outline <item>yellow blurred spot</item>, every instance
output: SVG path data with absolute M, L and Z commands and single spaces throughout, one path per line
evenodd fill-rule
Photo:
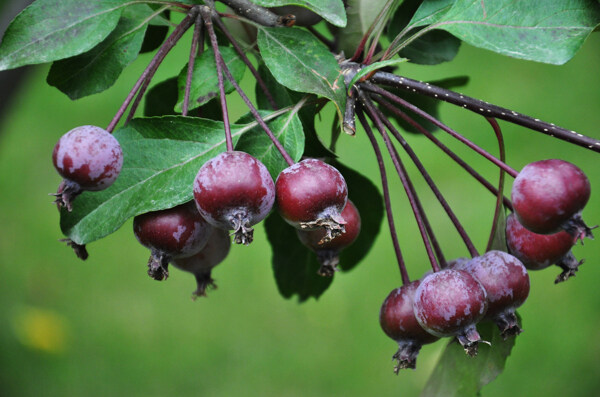
M 67 343 L 67 334 L 68 320 L 56 312 L 51 310 L 28 307 L 21 307 L 13 317 L 12 322 L 13 329 L 18 340 L 24 345 L 29 348 L 57 354 L 65 351 Z

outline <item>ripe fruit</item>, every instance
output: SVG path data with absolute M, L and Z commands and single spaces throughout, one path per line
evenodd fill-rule
M 425 331 L 418 322 L 415 316 L 413 308 L 414 295 L 421 281 L 417 280 L 391 291 L 382 304 L 379 318 L 381 327 L 386 335 L 398 343 L 398 351 L 391 357 L 398 362 L 394 369 L 394 371 L 397 375 L 400 369 L 411 368 L 415 368 L 416 364 L 416 359 L 422 345 L 437 341 L 439 338 Z
M 415 316 L 420 325 L 428 332 L 438 337 L 456 336 L 468 355 L 473 356 L 477 354 L 477 346 L 481 339 L 475 325 L 484 317 L 487 309 L 487 300 L 486 291 L 478 281 L 468 273 L 461 270 L 445 269 L 426 276 L 418 287 L 415 293 L 413 307 Z
M 513 184 L 511 196 L 516 215 L 523 226 L 532 231 L 539 234 L 552 234 L 564 229 L 574 236 L 580 237 L 591 236 L 591 232 L 581 218 L 581 212 L 590 197 L 590 183 L 585 174 L 576 166 L 563 160 L 552 159 L 534 162 L 525 166 L 517 176 Z
M 276 181 L 276 192 L 278 209 L 282 217 L 293 226 L 300 229 L 313 230 L 323 228 L 326 233 L 321 241 L 326 242 L 343 233 L 345 221 L 341 214 L 346 204 L 347 198 L 347 188 L 345 180 L 338 170 L 322 161 L 315 159 L 306 159 L 287 168 L 281 172 Z
M 290 21 L 284 25 L 289 26 L 295 25 L 298 26 L 310 26 L 314 25 L 322 20 L 322 17 L 309 9 L 301 6 L 291 5 L 275 7 L 268 8 L 276 14 L 285 18 Z M 294 17 L 294 23 L 292 23 L 291 17 Z
M 226 230 L 234 230 L 234 242 L 247 245 L 253 241 L 253 230 L 251 226 L 261 221 L 269 214 L 275 199 L 275 189 L 273 181 L 266 167 L 258 160 L 245 152 L 229 151 L 220 154 L 207 162 L 201 167 L 194 181 L 194 198 L 199 211 L 206 220 L 214 226 Z
M 576 259 L 571 251 L 577 239 L 564 230 L 557 233 L 544 235 L 535 233 L 530 231 L 521 225 L 514 214 L 510 214 L 507 218 L 506 225 L 506 240 L 509 251 L 522 262 L 527 269 L 532 270 L 540 270 L 555 264 L 562 268 L 563 272 L 557 276 L 555 283 L 566 281 L 569 277 L 574 276 L 579 266 L 584 262 Z
M 172 265 L 181 270 L 193 273 L 196 279 L 197 284 L 197 288 L 193 293 L 193 300 L 200 296 L 206 296 L 206 290 L 208 287 L 217 288 L 211 276 L 212 269 L 223 261 L 227 256 L 229 252 L 231 244 L 231 240 L 228 231 L 212 227 L 212 231 L 206 245 L 197 253 L 191 256 L 173 259 Z
M 456 265 L 455 269 L 467 271 L 479 281 L 486 290 L 488 305 L 486 316 L 497 324 L 504 338 L 510 335 L 516 335 L 522 332 L 517 320 L 515 309 L 523 304 L 528 296 L 530 288 L 529 276 L 523 264 L 515 257 L 505 252 L 492 250 L 481 256 L 476 257 L 465 263 Z
M 337 269 L 339 261 L 339 255 L 342 250 L 352 244 L 358 236 L 361 226 L 361 220 L 358 210 L 349 199 L 341 215 L 346 222 L 344 232 L 336 237 L 328 241 L 322 241 L 326 235 L 326 231 L 322 229 L 314 230 L 297 230 L 298 237 L 301 242 L 316 253 L 321 266 L 318 272 L 319 275 L 331 277 Z
M 148 264 L 148 275 L 154 279 L 160 281 L 168 278 L 168 263 L 175 258 L 190 256 L 201 250 L 206 244 L 213 228 L 201 217 L 192 201 L 173 208 L 151 212 L 135 216 L 133 223 L 134 233 L 139 242 L 151 250 L 151 254 Z
M 96 191 L 106 189 L 115 181 L 119 174 L 123 163 L 123 154 L 118 141 L 107 131 L 97 126 L 86 125 L 72 129 L 61 137 L 54 148 L 52 156 L 53 163 L 57 171 L 64 179 L 58 189 L 56 202 L 59 207 L 64 206 L 70 211 L 72 210 L 72 202 L 83 190 Z

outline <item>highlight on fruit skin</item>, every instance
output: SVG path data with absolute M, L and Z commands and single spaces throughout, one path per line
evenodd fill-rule
M 116 138 L 107 131 L 99 127 L 90 125 L 85 125 L 74 128 L 61 137 L 53 149 L 52 158 L 54 166 L 59 174 L 64 178 L 55 194 L 57 207 L 66 207 L 68 211 L 72 211 L 73 200 L 83 191 L 98 191 L 106 189 L 114 183 L 120 173 L 123 163 L 123 153 L 120 145 Z

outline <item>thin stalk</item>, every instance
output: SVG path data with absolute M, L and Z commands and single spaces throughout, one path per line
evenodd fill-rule
M 518 172 L 483 149 L 475 144 L 434 117 L 414 105 L 399 97 L 377 86 L 367 83 L 363 83 L 362 87 L 367 90 L 378 94 L 410 110 L 420 116 L 431 122 L 467 146 L 505 171 L 514 178 L 517 176 Z
M 486 248 L 486 252 L 491 250 L 494 238 L 498 224 L 501 213 L 503 211 L 502 202 L 504 184 L 505 178 L 505 174 L 503 170 L 500 170 L 499 180 L 498 187 L 498 192 L 492 226 L 488 243 Z M 503 162 L 505 159 L 505 146 L 503 137 L 501 129 L 497 121 L 493 118 L 486 118 L 492 127 L 497 138 L 499 146 L 499 152 L 500 158 Z
M 380 110 L 375 107 L 368 97 L 366 98 L 372 111 L 376 113 L 377 115 L 387 128 L 401 145 L 409 156 L 442 206 L 455 227 L 457 231 L 463 240 L 471 256 L 475 257 L 479 255 L 469 236 L 442 194 L 421 162 L 412 148 L 400 133 L 384 115 Z
M 492 193 L 496 196 L 498 195 L 498 190 L 488 181 L 484 178 L 474 169 L 463 160 L 440 141 L 429 131 L 414 119 L 379 96 L 374 96 L 371 98 L 381 105 L 385 107 L 390 111 L 410 124 L 430 140 L 443 151 L 453 160 L 464 169 Z M 507 197 L 503 197 L 503 202 L 506 207 L 512 210 L 512 203 Z
M 225 90 L 224 86 L 223 69 L 226 67 L 218 48 L 218 44 L 211 17 L 211 10 L 206 6 L 202 6 L 200 9 L 200 13 L 204 21 L 209 37 L 212 49 L 214 54 L 217 72 L 219 92 L 226 140 L 226 147 L 228 152 L 233 151 L 233 143 L 230 124 Z
M 417 93 L 450 103 L 462 107 L 480 115 L 507 121 L 527 128 L 571 143 L 591 150 L 596 152 L 600 152 L 600 140 L 585 136 L 574 131 L 563 128 L 517 112 L 439 87 L 426 83 L 385 72 L 379 71 L 372 76 L 370 81 L 373 83 L 394 87 Z
M 435 256 L 425 228 L 423 220 L 418 210 L 415 197 L 408 186 L 406 171 L 400 159 L 400 157 L 395 155 L 395 152 L 391 141 L 382 122 L 376 113 L 371 109 L 364 93 L 360 90 L 358 90 L 359 96 L 367 114 L 375 124 L 381 135 L 384 141 L 406 193 L 414 215 L 430 261 L 433 271 L 436 272 L 440 270 L 439 265 Z
M 187 116 L 188 112 L 190 95 L 193 72 L 200 35 L 202 28 L 202 24 L 203 22 L 202 17 L 200 14 L 196 16 L 195 26 L 190 50 L 190 54 L 188 63 L 188 67 L 186 79 L 186 83 L 184 95 L 184 99 L 182 111 L 182 116 Z
M 106 130 L 112 133 L 118 123 L 128 107 L 131 103 L 139 89 L 141 93 L 146 90 L 140 90 L 143 83 L 147 87 L 156 70 L 170 50 L 171 50 L 183 35 L 192 25 L 198 12 L 198 8 L 192 8 L 186 16 L 161 46 L 146 68 L 136 82 L 123 103 L 109 124 Z M 139 104 L 139 100 L 133 105 L 131 114 L 135 113 L 135 110 Z
M 386 171 L 381 151 L 372 131 L 363 113 L 360 109 L 357 109 L 357 115 L 370 141 L 376 156 L 381 178 L 384 202 L 390 233 L 402 280 L 403 285 L 409 284 L 410 280 L 401 251 L 396 231 L 392 208 Z
M 359 43 L 355 52 L 350 60 L 351 61 L 357 61 L 361 55 L 364 51 L 366 44 L 373 32 L 378 26 L 386 14 L 388 14 L 394 1 L 395 0 L 388 0 L 376 17 L 370 26 L 361 39 Z M 376 35 L 378 39 L 383 29 L 383 26 L 380 26 L 378 31 Z

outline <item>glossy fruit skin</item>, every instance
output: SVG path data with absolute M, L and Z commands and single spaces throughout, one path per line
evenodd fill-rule
M 325 240 L 332 239 L 343 232 L 345 222 L 341 214 L 347 202 L 348 192 L 346 182 L 338 170 L 318 159 L 306 159 L 287 168 L 281 172 L 276 181 L 276 193 L 277 207 L 282 217 L 290 224 L 298 229 L 315 230 L 322 228 L 327 231 Z
M 339 255 L 342 250 L 352 244 L 359 235 L 361 227 L 361 218 L 358 209 L 349 199 L 341 214 L 346 222 L 345 227 L 345 231 L 341 234 L 330 240 L 324 239 L 327 233 L 324 229 L 312 230 L 296 230 L 299 240 L 306 246 L 317 254 L 321 267 L 318 272 L 322 276 L 333 276 L 334 272 L 338 270 L 337 266 L 339 263 Z
M 492 250 L 465 263 L 456 265 L 455 269 L 467 271 L 479 281 L 485 289 L 487 295 L 488 305 L 486 317 L 495 321 L 500 328 L 502 336 L 515 335 L 521 332 L 515 313 L 516 308 L 520 307 L 526 300 L 529 294 L 530 286 L 529 276 L 524 265 L 514 256 L 502 251 Z
M 168 209 L 142 214 L 135 217 L 133 223 L 134 234 L 140 243 L 150 249 L 152 253 L 148 264 L 150 276 L 155 279 L 162 280 L 168 277 L 167 265 L 173 258 L 190 256 L 200 251 L 206 244 L 210 236 L 212 228 L 198 212 L 193 202 L 190 202 Z
M 228 231 L 212 227 L 209 239 L 204 247 L 197 253 L 191 256 L 174 258 L 171 263 L 175 267 L 181 270 L 194 274 L 196 279 L 197 287 L 192 296 L 194 299 L 200 296 L 206 296 L 206 290 L 208 287 L 217 288 L 211 276 L 212 270 L 215 266 L 219 265 L 227 256 L 230 250 L 231 244 L 231 239 Z
M 569 229 L 568 223 L 573 217 L 577 217 L 586 204 L 590 196 L 591 190 L 589 181 L 585 174 L 576 166 L 566 161 L 555 159 L 550 159 L 531 163 L 525 166 L 517 176 L 513 184 L 511 196 L 515 212 L 521 224 L 531 231 L 540 234 L 549 234 L 556 233 L 563 229 Z
M 481 340 L 474 325 L 483 318 L 487 310 L 487 297 L 485 289 L 475 278 L 465 271 L 452 269 L 445 269 L 426 276 L 416 290 L 413 307 L 415 316 L 420 325 L 428 332 L 438 337 L 456 336 L 469 355 L 477 355 L 477 343 Z
M 420 284 L 420 280 L 416 280 L 391 291 L 384 301 L 381 307 L 379 319 L 381 327 L 386 335 L 398 343 L 398 350 L 392 358 L 398 362 L 394 369 L 395 373 L 404 368 L 415 368 L 416 364 L 416 359 L 422 345 L 432 343 L 440 338 L 429 333 L 422 328 L 415 317 L 413 307 L 414 297 L 416 290 Z
M 112 185 L 120 173 L 123 163 L 123 154 L 119 142 L 107 131 L 97 126 L 85 125 L 73 129 L 62 136 L 54 147 L 52 156 L 53 164 L 60 175 L 65 179 L 59 188 L 57 202 L 60 206 L 64 205 L 70 208 L 71 202 L 82 190 L 97 191 L 105 189 Z
M 214 226 L 226 230 L 234 230 L 236 244 L 249 244 L 253 238 L 251 226 L 263 220 L 270 212 L 275 200 L 275 185 L 266 167 L 258 160 L 245 152 L 235 151 L 229 151 L 220 154 L 208 161 L 200 168 L 193 185 L 194 197 L 198 210 L 206 220 Z

